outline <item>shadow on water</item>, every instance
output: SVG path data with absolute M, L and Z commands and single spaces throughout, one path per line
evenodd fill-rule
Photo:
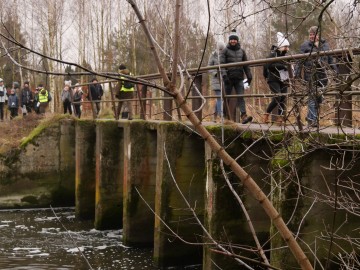
M 121 230 L 98 231 L 93 228 L 93 222 L 79 221 L 75 218 L 75 213 L 73 208 L 55 208 L 56 217 L 51 209 L 8 210 L 0 212 L 0 269 L 40 269 L 100 269 L 158 269 L 153 265 L 151 249 L 136 249 L 123 246 L 121 241 L 122 237 Z M 62 227 L 61 223 L 65 226 L 67 230 Z

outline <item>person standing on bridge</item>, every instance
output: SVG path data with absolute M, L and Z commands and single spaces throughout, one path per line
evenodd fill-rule
M 5 88 L 3 79 L 1 77 L 0 79 L 0 121 L 4 121 L 4 107 L 5 101 L 6 103 L 8 99 L 7 94 L 6 88 Z
M 221 101 L 221 97 L 222 81 L 220 77 L 221 75 L 218 70 L 214 69 L 210 71 L 211 77 L 211 85 L 214 92 L 217 97 L 215 106 L 214 115 L 214 122 L 216 122 L 218 117 L 222 117 Z M 210 57 L 208 62 L 208 66 L 214 66 L 219 65 L 219 60 L 220 54 L 225 47 L 225 43 L 221 41 L 220 40 L 217 44 L 216 50 L 212 53 Z
M 132 106 L 131 101 L 127 101 L 130 99 L 133 99 L 134 87 L 136 86 L 132 83 L 127 81 L 121 80 L 120 80 L 117 86 L 116 96 L 119 100 L 117 109 L 116 113 L 118 118 L 122 109 L 124 110 L 121 114 L 123 120 L 124 119 L 132 120 L 133 115 L 132 112 Z M 127 75 L 131 75 L 130 71 L 129 71 L 123 63 L 119 67 L 119 73 L 122 74 Z M 120 75 L 120 79 L 124 79 L 126 78 Z
M 33 104 L 33 94 L 30 88 L 29 87 L 29 81 L 26 81 L 25 80 L 23 89 L 21 91 L 21 105 L 23 112 L 23 116 L 24 116 L 29 113 L 31 113 Z
M 90 96 L 87 98 L 90 98 L 91 101 L 94 101 L 95 105 L 96 115 L 97 117 L 100 111 L 100 102 L 104 92 L 102 87 L 100 83 L 99 85 L 98 82 L 97 78 L 93 78 L 92 80 L 92 84 L 90 86 Z
M 223 80 L 225 84 L 225 89 L 226 95 L 230 95 L 233 88 L 234 88 L 237 95 L 244 95 L 244 72 L 247 78 L 247 82 L 250 86 L 252 79 L 252 75 L 250 69 L 248 65 L 243 66 L 233 67 L 226 68 L 225 75 L 223 72 Z M 235 63 L 244 61 L 248 61 L 245 51 L 241 47 L 239 41 L 239 37 L 234 29 L 229 36 L 229 41 L 227 45 L 222 51 L 220 55 L 220 63 L 223 64 Z M 240 109 L 240 113 L 241 123 L 245 124 L 252 121 L 252 117 L 247 115 L 246 110 L 245 101 L 243 96 L 237 98 L 237 105 Z
M 330 66 L 337 74 L 337 68 L 332 56 L 327 55 L 316 58 L 308 58 L 298 63 L 295 73 L 295 78 L 301 78 L 302 69 L 304 69 L 304 73 L 303 77 L 309 88 L 308 99 L 308 111 L 306 119 L 309 127 L 318 127 L 319 121 L 318 117 L 319 105 L 323 100 L 323 93 L 328 83 L 326 71 Z M 330 48 L 328 43 L 324 39 L 320 39 L 321 29 L 315 25 L 309 28 L 309 39 L 302 44 L 300 48 L 300 53 L 315 53 L 321 51 L 328 51 Z
M 286 62 L 280 61 L 264 64 L 263 74 L 269 86 L 272 93 L 277 94 L 283 94 L 287 93 L 288 83 L 289 77 L 288 68 Z M 285 103 L 286 99 L 286 95 L 278 95 L 273 97 L 271 102 L 268 106 L 264 115 L 264 123 L 268 123 L 271 112 L 278 106 L 278 116 L 276 122 L 281 125 L 285 119 L 284 119 L 286 111 L 286 105 Z M 277 45 L 272 45 L 271 52 L 268 58 L 273 58 L 285 56 L 289 50 L 290 43 L 284 36 L 281 32 L 277 32 Z

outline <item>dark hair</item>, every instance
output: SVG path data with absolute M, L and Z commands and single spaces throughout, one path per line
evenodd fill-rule
M 25 81 L 24 84 L 24 85 L 27 84 L 29 85 L 29 81 Z
M 119 69 L 119 70 L 123 70 L 127 68 L 126 67 L 124 64 L 120 64 Z
M 98 81 L 97 78 L 93 78 L 91 82 Z
M 43 84 L 39 83 L 41 84 L 38 84 L 38 87 L 43 87 Z

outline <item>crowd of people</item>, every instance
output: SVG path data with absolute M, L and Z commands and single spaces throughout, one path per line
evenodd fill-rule
M 294 77 L 305 84 L 307 88 L 308 98 L 308 113 L 305 119 L 309 127 L 317 127 L 319 124 L 319 105 L 323 100 L 323 94 L 324 90 L 328 84 L 327 69 L 330 68 L 337 74 L 337 67 L 332 57 L 327 55 L 316 59 L 308 58 L 297 62 L 294 71 Z M 250 86 L 252 79 L 251 71 L 248 65 L 236 65 L 225 68 L 221 68 L 211 71 L 212 81 L 212 88 L 217 98 L 214 108 L 214 121 L 217 122 L 220 116 L 232 120 L 227 111 L 223 105 L 221 95 L 221 88 L 226 95 L 231 95 L 233 90 L 238 96 L 236 105 L 239 110 L 240 121 L 243 125 L 252 121 L 252 117 L 247 114 L 244 97 L 244 82 Z M 275 122 L 282 125 L 286 120 L 286 93 L 288 92 L 289 78 L 289 71 L 292 67 L 288 62 L 279 60 L 267 63 L 263 68 L 263 74 L 272 93 L 276 94 L 268 105 L 262 119 L 263 124 L 272 122 L 270 118 L 273 111 L 277 107 L 276 119 Z M 216 49 L 212 54 L 207 65 L 212 66 L 242 62 L 248 60 L 245 50 L 241 47 L 237 33 L 233 29 L 228 38 L 228 44 L 226 45 L 221 41 L 217 43 Z M 315 53 L 321 51 L 329 51 L 329 45 L 326 40 L 320 37 L 320 29 L 316 26 L 312 26 L 308 31 L 309 35 L 308 39 L 300 46 L 299 53 Z M 270 53 L 267 58 L 274 58 L 286 56 L 289 51 L 290 44 L 287 38 L 279 31 L 276 36 L 277 44 L 271 46 Z

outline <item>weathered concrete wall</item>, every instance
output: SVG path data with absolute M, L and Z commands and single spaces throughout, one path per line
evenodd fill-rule
M 95 121 L 86 121 L 80 120 L 76 122 L 76 168 L 75 183 L 76 189 L 75 193 L 76 199 L 75 205 L 76 217 L 82 219 L 91 219 L 95 217 L 95 193 L 96 171 L 96 126 Z
M 157 160 L 157 133 L 154 124 L 145 122 L 133 121 L 125 125 L 124 146 L 124 190 L 123 231 L 123 241 L 126 246 L 153 246 L 154 240 L 154 215 L 151 209 L 154 209 L 155 201 L 156 168 Z
M 228 243 L 232 246 L 233 252 L 241 256 L 257 259 L 258 257 L 251 252 L 247 252 L 240 248 L 235 247 L 245 247 L 256 246 L 245 216 L 239 204 L 225 180 L 221 167 L 220 161 L 212 151 L 209 146 L 206 146 L 207 174 L 206 191 L 206 198 L 205 203 L 206 207 L 205 226 L 211 237 L 205 237 L 204 241 L 208 243 L 213 243 L 212 245 L 208 245 L 204 248 L 203 265 L 203 269 L 242 269 L 239 263 L 236 263 L 233 258 L 216 253 L 212 249 L 221 251 L 212 240 L 219 242 L 224 244 L 225 249 L 229 250 Z M 230 145 L 226 145 L 228 153 L 234 157 L 238 157 L 238 163 L 244 167 L 251 176 L 263 190 L 266 193 L 270 191 L 270 186 L 265 180 L 268 169 L 268 163 L 265 158 L 270 152 L 269 146 L 265 140 L 259 142 L 252 147 L 251 150 L 246 152 L 246 147 L 253 142 L 251 133 L 239 137 L 235 141 L 235 134 L 226 133 L 226 142 L 231 142 Z M 258 239 L 263 246 L 269 238 L 270 221 L 259 203 L 253 199 L 243 187 L 239 179 L 232 173 L 230 173 L 226 165 L 224 165 L 227 176 L 234 190 L 239 196 L 244 204 L 251 219 L 252 223 L 256 230 Z M 213 130 L 215 134 L 219 132 L 218 130 Z
M 200 263 L 202 256 L 202 246 L 185 244 L 184 241 L 191 243 L 197 243 L 201 242 L 202 231 L 185 202 L 182 196 L 187 200 L 191 208 L 193 208 L 201 222 L 203 220 L 205 180 L 204 147 L 203 141 L 199 136 L 187 132 L 184 127 L 175 123 L 164 123 L 158 125 L 157 150 L 156 192 L 155 207 L 156 216 L 160 217 L 155 219 L 154 258 L 157 265 L 161 267 L 173 265 L 180 265 Z M 165 224 L 170 227 L 173 232 L 169 231 Z M 175 232 L 179 237 L 174 236 Z
M 70 119 L 55 118 L 41 124 L 26 138 L 23 141 L 22 145 L 18 148 L 0 158 L 0 208 L 33 207 L 42 207 L 51 205 L 55 206 L 60 205 L 67 206 L 74 205 L 74 185 L 75 163 L 75 135 L 74 120 Z
M 123 133 L 123 129 L 118 127 L 117 121 L 108 120 L 110 121 L 96 121 L 96 181 L 95 216 L 95 229 L 110 229 L 121 228 L 122 224 L 123 200 Z
M 354 161 L 351 151 L 343 157 L 343 151 L 336 149 L 319 149 L 303 157 L 297 164 L 297 175 L 293 175 L 284 168 L 281 172 L 276 174 L 273 180 L 273 202 L 278 208 L 285 221 L 289 223 L 289 228 L 301 238 L 300 243 L 312 263 L 316 263 L 314 255 L 318 256 L 319 261 L 325 265 L 326 260 L 329 254 L 329 249 L 331 245 L 330 262 L 327 269 L 339 269 L 333 254 L 344 254 L 344 250 L 349 251 L 352 247 L 343 239 L 357 238 L 360 225 L 360 219 L 355 215 L 351 214 L 351 205 L 359 199 L 355 197 L 356 189 L 350 183 L 360 183 L 360 176 L 358 172 L 359 165 L 350 161 Z M 289 255 L 289 249 L 276 249 L 285 244 L 273 228 L 271 246 L 275 249 L 271 254 L 271 265 L 284 269 L 298 266 L 294 257 Z M 336 236 L 330 242 L 332 231 Z M 273 167 L 274 171 L 279 169 Z M 335 199 L 337 202 L 335 208 Z

